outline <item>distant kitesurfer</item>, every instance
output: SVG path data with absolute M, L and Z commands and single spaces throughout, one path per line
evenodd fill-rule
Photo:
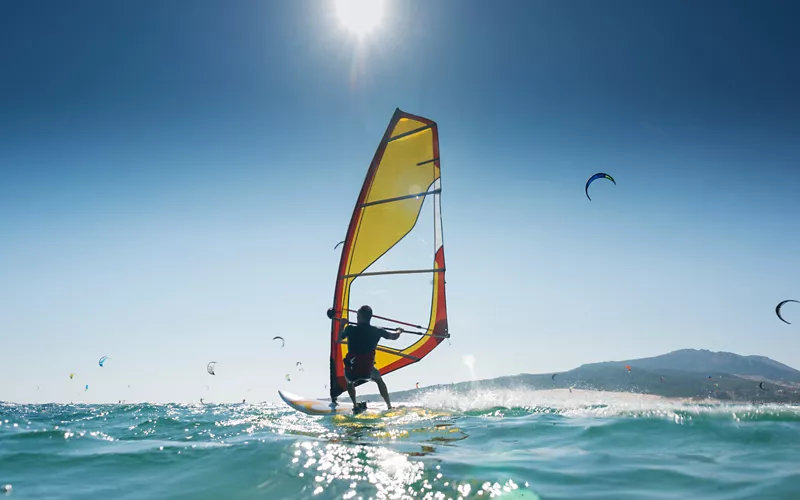
M 359 404 L 356 401 L 355 383 L 364 380 L 371 380 L 377 383 L 381 395 L 387 405 L 388 410 L 392 408 L 387 388 L 378 370 L 374 365 L 376 348 L 381 338 L 395 340 L 400 337 L 401 329 L 392 332 L 369 325 L 373 314 L 371 306 L 363 305 L 357 312 L 357 325 L 348 324 L 339 335 L 339 342 L 348 339 L 348 353 L 344 359 L 344 374 L 347 381 L 347 391 L 354 405 L 354 412 L 358 413 L 366 409 L 366 402 Z

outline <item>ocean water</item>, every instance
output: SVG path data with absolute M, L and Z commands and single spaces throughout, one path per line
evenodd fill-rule
M 112 498 L 116 500 L 161 499 L 339 498 L 346 499 L 486 499 L 800 499 L 800 406 L 697 404 L 622 393 L 547 391 L 502 391 L 456 395 L 441 391 L 423 394 L 403 407 L 375 416 L 308 417 L 278 403 L 214 405 L 154 404 L 88 405 L 36 405 L 0 404 L 0 499 L 67 499 Z M 12 490 L 3 494 L 2 486 L 8 484 Z

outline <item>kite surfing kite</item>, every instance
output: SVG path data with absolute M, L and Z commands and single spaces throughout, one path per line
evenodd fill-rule
M 108 356 L 104 356 L 100 358 L 98 363 L 100 367 L 102 367 L 104 366 L 104 362 L 109 358 Z
M 790 299 L 781 302 L 776 306 L 775 310 L 776 314 L 780 320 L 788 324 L 792 324 L 790 322 L 785 320 L 781 315 L 781 309 L 783 305 L 789 302 L 800 303 L 796 300 Z
M 338 248 L 341 245 L 346 241 L 343 240 L 339 242 L 335 245 L 334 249 Z
M 554 381 L 556 376 L 558 375 L 556 374 L 552 374 L 551 379 L 551 381 Z
M 302 368 L 302 363 L 298 361 L 297 363 L 296 361 L 296 366 L 300 372 L 304 371 L 303 366 Z
M 215 375 L 215 366 L 216 362 L 214 361 L 210 362 L 209 362 L 207 366 L 207 372 L 211 375 Z
M 75 375 L 75 373 L 70 373 L 69 376 L 70 379 L 73 379 Z
M 598 179 L 605 179 L 609 180 L 616 185 L 615 180 L 609 175 L 605 173 L 597 173 L 590 177 L 587 181 L 585 187 L 585 192 L 587 197 L 591 202 L 591 197 L 589 196 L 588 189 L 591 183 Z
M 397 109 L 391 119 L 367 171 L 350 220 L 343 245 L 334 288 L 333 305 L 327 316 L 331 319 L 330 340 L 330 397 L 333 401 L 347 389 L 343 360 L 348 352 L 347 341 L 340 342 L 339 337 L 355 310 L 363 304 L 357 297 L 367 283 L 381 276 L 383 286 L 387 286 L 387 303 L 402 303 L 403 293 L 401 286 L 415 276 L 420 276 L 418 293 L 429 298 L 416 309 L 405 308 L 395 319 L 376 315 L 371 318 L 390 324 L 383 327 L 394 331 L 399 325 L 404 327 L 402 339 L 411 339 L 410 344 L 396 348 L 378 345 L 374 359 L 374 366 L 382 376 L 421 361 L 449 336 L 445 294 L 445 264 L 440 197 L 442 192 L 437 124 L 428 118 L 412 115 Z M 423 254 L 414 252 L 413 256 L 420 259 L 409 259 L 408 248 L 399 243 L 407 237 L 415 239 L 419 236 L 433 239 L 432 248 Z M 391 264 L 400 260 L 414 263 L 401 267 Z
M 285 340 L 280 336 L 276 336 L 271 340 L 280 340 L 282 345 L 281 344 L 282 349 L 285 345 Z
M 767 390 L 763 387 L 763 382 L 760 382 L 759 384 L 759 388 L 763 390 Z

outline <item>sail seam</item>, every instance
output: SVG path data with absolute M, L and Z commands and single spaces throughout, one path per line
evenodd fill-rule
M 422 359 L 416 356 L 404 353 L 400 351 L 388 348 L 378 345 L 375 350 L 390 354 L 418 361 Z M 337 342 L 337 343 L 343 345 L 348 345 L 348 342 L 345 341 Z
M 437 190 L 421 192 L 402 196 L 367 202 L 363 203 L 361 206 L 362 208 L 370 206 L 398 201 L 430 195 L 441 193 L 441 189 L 435 189 Z
M 432 125 L 428 125 L 406 132 L 390 138 L 387 142 L 391 142 L 419 133 L 432 128 Z
M 353 274 L 344 275 L 339 279 L 345 279 L 366 276 L 391 275 L 396 274 L 407 274 L 430 273 L 445 272 L 445 268 L 436 268 L 432 269 L 406 270 L 379 271 L 371 272 L 365 272 Z

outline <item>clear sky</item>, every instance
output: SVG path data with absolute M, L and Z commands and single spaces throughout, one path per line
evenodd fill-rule
M 395 108 L 427 117 L 439 123 L 449 322 L 452 336 L 422 362 L 385 377 L 391 390 L 470 379 L 464 356 L 474 355 L 476 377 L 568 370 L 582 363 L 654 355 L 684 347 L 764 355 L 800 368 L 800 306 L 786 305 L 787 326 L 774 316 L 777 301 L 800 297 L 800 38 L 797 27 L 800 5 L 791 1 L 538 1 L 420 0 L 388 3 L 381 25 L 360 40 L 340 24 L 332 1 L 26 1 L 0 4 L 0 350 L 3 360 L 0 401 L 195 401 L 276 400 L 278 387 L 315 398 L 327 395 L 330 308 L 339 256 L 332 246 L 342 238 L 370 160 Z M 582 192 L 586 178 L 605 171 L 618 181 L 593 183 L 591 203 Z M 210 360 L 218 361 L 215 378 L 204 371 Z M 283 349 L 270 340 L 276 334 L 287 339 Z M 104 369 L 96 365 L 101 355 L 111 356 Z

